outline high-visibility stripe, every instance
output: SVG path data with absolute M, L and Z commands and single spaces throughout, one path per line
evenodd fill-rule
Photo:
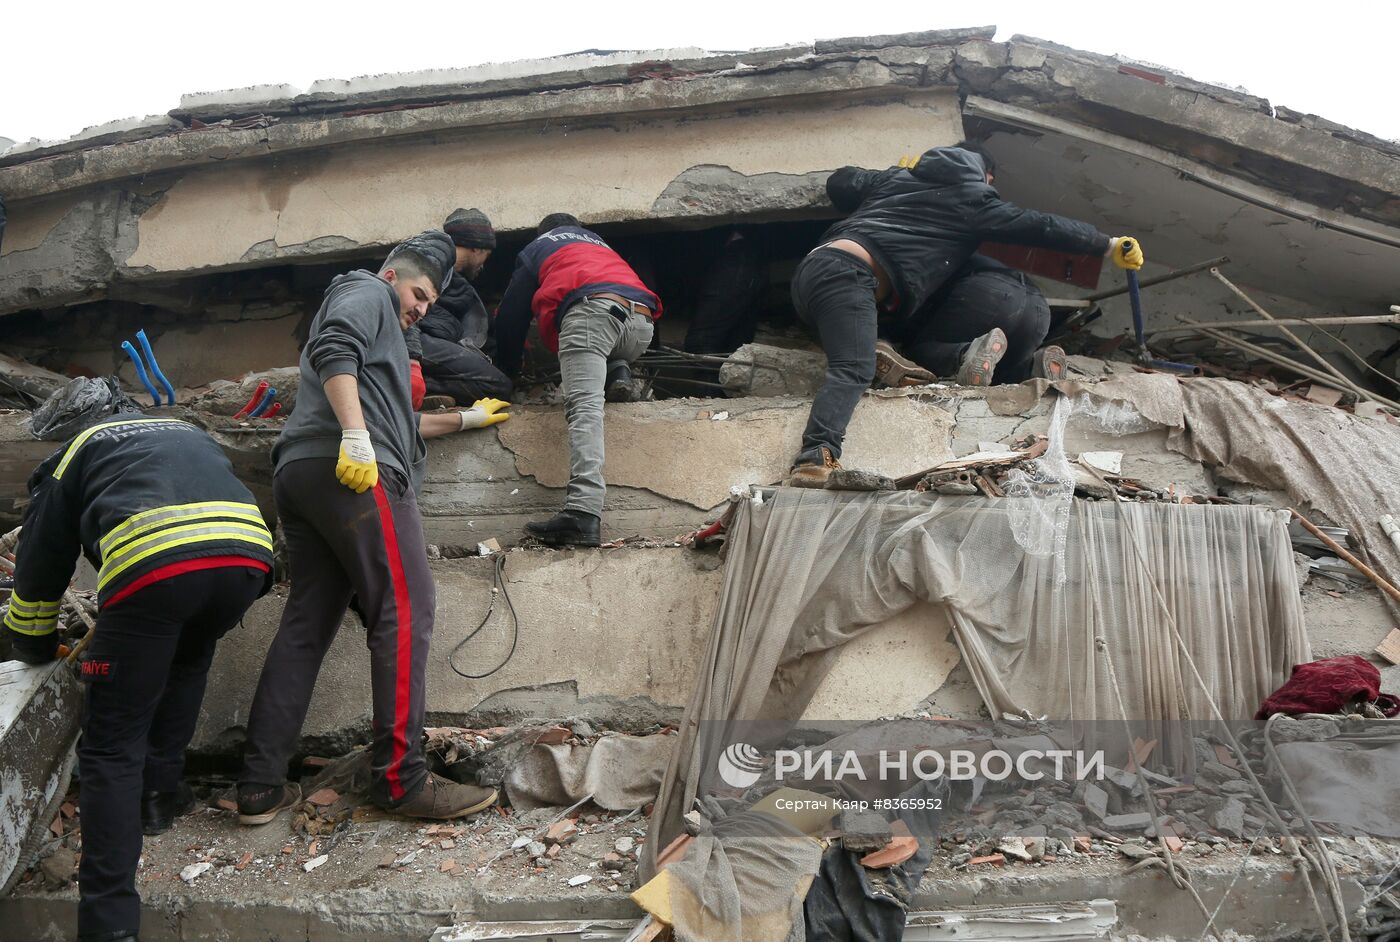
M 190 520 L 224 518 L 232 518 L 262 524 L 264 520 L 255 505 L 241 502 L 221 501 L 206 501 L 180 505 L 168 505 L 141 512 L 130 517 L 114 528 L 99 541 L 99 553 L 105 560 L 110 552 L 127 539 L 177 520 Z
M 271 537 L 265 527 L 232 522 L 223 522 L 208 525 L 192 524 L 162 530 L 128 544 L 105 561 L 99 574 L 98 589 L 103 589 L 110 581 L 135 564 L 151 556 L 177 547 L 210 542 L 235 541 L 253 544 L 272 552 L 273 548 Z
M 76 437 L 68 447 L 53 474 L 54 479 L 60 479 L 80 448 L 94 435 L 105 430 L 130 425 L 189 425 L 189 423 L 174 419 L 129 418 L 116 421 L 98 424 L 87 429 Z
M 12 593 L 10 603 L 10 610 L 20 615 L 31 616 L 50 614 L 55 615 L 59 612 L 60 600 L 43 600 L 32 602 L 23 599 L 17 594 Z
M 412 688 L 412 650 L 411 603 L 391 507 L 381 484 L 376 482 L 373 492 L 379 514 L 394 595 L 396 623 L 396 676 L 391 758 L 386 775 L 391 800 L 395 801 L 403 797 L 404 791 L 401 780 L 401 768 L 408 751 L 407 728 Z
M 11 630 L 29 636 L 37 636 L 49 634 L 56 630 L 57 616 L 53 616 L 40 621 L 21 620 L 16 617 L 13 612 L 7 612 L 4 621 L 5 626 Z

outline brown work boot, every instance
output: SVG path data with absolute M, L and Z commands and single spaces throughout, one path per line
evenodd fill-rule
M 484 810 L 496 802 L 498 796 L 495 789 L 457 783 L 435 773 L 429 773 L 420 789 L 410 798 L 385 809 L 391 813 L 405 817 L 444 820 L 467 816 Z
M 1032 376 L 1036 378 L 1044 378 L 1053 382 L 1064 378 L 1068 369 L 1067 358 L 1064 350 L 1055 344 L 1043 348 L 1036 352 L 1033 361 Z
M 895 387 L 924 385 L 934 382 L 936 378 L 933 374 L 913 361 L 900 355 L 888 341 L 881 340 L 876 343 L 875 352 L 876 356 L 875 379 L 874 384 Z
M 971 342 L 964 356 L 954 381 L 959 385 L 977 387 L 990 386 L 997 366 L 1007 351 L 1007 339 L 1005 333 L 999 328 L 995 328 Z
M 822 447 L 820 451 L 821 460 L 800 462 L 792 468 L 788 477 L 782 482 L 786 486 L 816 488 L 825 487 L 833 471 L 841 470 L 841 466 L 828 448 Z

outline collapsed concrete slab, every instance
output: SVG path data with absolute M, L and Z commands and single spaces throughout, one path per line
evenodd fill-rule
M 63 661 L 34 668 L 17 661 L 0 662 L 0 894 L 6 893 L 20 873 L 29 867 L 48 834 L 48 827 L 65 795 L 73 765 L 72 747 L 81 717 L 81 692 L 74 669 Z

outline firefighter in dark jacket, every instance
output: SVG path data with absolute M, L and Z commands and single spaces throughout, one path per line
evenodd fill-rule
M 445 221 L 443 229 L 452 240 L 455 252 L 452 277 L 424 318 L 411 328 L 408 342 L 413 359 L 419 363 L 426 396 L 445 396 L 453 401 L 436 405 L 468 404 L 481 399 L 510 399 L 514 384 L 492 362 L 487 352 L 490 339 L 490 318 L 471 281 L 477 278 L 496 245 L 495 232 L 487 216 L 479 209 L 456 209 Z
M 80 661 L 80 675 L 87 685 L 78 752 L 83 845 L 79 876 L 78 938 L 111 942 L 137 938 L 141 905 L 134 882 L 144 834 L 160 833 L 193 805 L 193 794 L 182 780 L 184 753 L 195 728 L 216 643 L 269 587 L 273 542 L 251 493 L 238 481 L 224 452 L 205 432 L 190 423 L 131 412 L 107 417 L 79 434 L 37 467 L 29 482 L 31 498 L 18 547 L 14 589 L 4 623 L 14 656 L 33 665 L 56 657 L 58 613 L 81 551 L 97 571 L 99 613 L 92 641 Z
M 894 383 L 898 373 L 920 368 L 963 384 L 980 386 L 1028 378 L 1035 352 L 1049 328 L 1049 311 L 1037 289 L 1026 278 L 974 253 L 984 239 L 1110 257 L 1119 267 L 1139 269 L 1144 261 L 1136 240 L 1108 237 L 1090 225 L 1056 215 L 1024 209 L 1003 201 L 992 186 L 991 158 L 977 145 L 965 142 L 955 147 L 929 149 L 911 166 L 878 171 L 847 167 L 834 172 L 826 183 L 834 207 L 850 214 L 827 230 L 820 245 L 805 257 L 793 275 L 792 296 L 799 317 L 817 332 L 829 360 L 825 382 L 816 394 L 789 484 L 821 486 L 836 467 L 847 425 L 862 393 L 878 375 Z M 919 366 L 902 359 L 888 343 L 877 343 L 877 317 L 892 314 L 896 333 Z M 1048 368 L 1063 370 L 1063 353 L 1052 353 Z

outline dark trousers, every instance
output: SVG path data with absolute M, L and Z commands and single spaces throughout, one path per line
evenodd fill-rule
M 366 627 L 371 660 L 374 800 L 392 806 L 417 793 L 427 774 L 420 740 L 425 706 L 425 670 L 434 617 L 435 593 L 415 495 L 399 475 L 382 465 L 379 484 L 358 495 L 335 480 L 335 458 L 296 460 L 282 467 L 274 478 L 274 496 L 288 551 L 291 587 L 279 629 L 270 647 L 249 714 L 247 750 L 239 784 L 277 785 L 283 782 L 307 712 L 322 661 L 342 621 L 352 594 L 356 595 Z
M 814 398 L 797 462 L 820 461 L 820 447 L 829 448 L 835 458 L 840 456 L 846 428 L 864 390 L 870 386 L 875 370 L 875 345 L 877 337 L 876 277 L 870 267 L 855 257 L 835 249 L 818 249 L 806 256 L 795 271 L 791 287 L 794 306 L 799 317 L 817 333 L 828 360 L 826 378 Z
M 82 676 L 88 681 L 78 748 L 83 849 L 79 871 L 79 935 L 139 930 L 140 900 L 134 883 L 142 845 L 141 798 L 143 791 L 174 791 L 181 780 L 185 751 L 197 723 L 216 642 L 235 625 L 264 589 L 266 573 L 252 568 L 230 567 L 191 572 L 155 582 L 101 609 L 92 642 L 84 656 Z
M 490 360 L 483 352 L 474 347 L 451 342 L 423 333 L 421 362 L 427 394 L 451 396 L 459 405 L 468 406 L 481 398 L 496 398 L 508 400 L 513 392 L 513 384 Z
M 899 338 L 901 351 L 937 376 L 948 377 L 956 373 L 970 342 L 998 327 L 1004 331 L 1008 340 L 1007 350 L 993 377 L 993 383 L 1017 383 L 1030 377 L 1033 357 L 1049 330 L 1051 316 L 1047 302 L 1039 290 L 1022 274 L 1008 270 L 985 270 L 968 273 L 947 284 L 906 324 Z

